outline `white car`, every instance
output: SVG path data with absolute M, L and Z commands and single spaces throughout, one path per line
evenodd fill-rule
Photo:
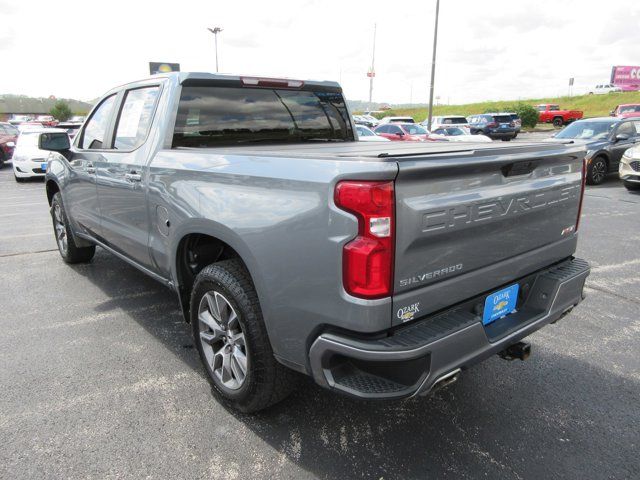
M 436 116 L 432 117 L 432 121 L 431 128 L 432 131 L 440 128 L 444 128 L 449 126 L 464 127 L 468 127 L 469 125 L 466 117 L 462 116 L 452 115 L 447 116 Z M 426 118 L 420 125 L 427 127 L 428 120 Z
M 43 124 L 35 122 L 29 122 L 27 123 L 23 123 L 18 125 L 17 127 L 20 133 L 27 131 L 39 131 L 44 129 L 45 127 Z
M 381 125 L 391 123 L 416 123 L 413 117 L 407 116 L 396 116 L 394 117 L 390 116 L 388 117 L 384 117 L 380 120 L 379 125 Z
M 622 89 L 612 84 L 599 84 L 601 85 L 596 85 L 595 88 L 591 89 L 588 94 L 604 94 L 622 92 Z
M 28 130 L 20 133 L 13 155 L 12 160 L 14 175 L 17 182 L 27 178 L 36 177 L 44 177 L 46 169 L 49 152 L 38 148 L 40 135 L 51 133 L 66 133 L 65 130 L 48 128 L 46 129 L 42 128 L 38 130 Z
M 619 175 L 625 187 L 630 191 L 636 191 L 640 190 L 640 147 L 636 146 L 628 149 L 624 152 L 619 165 Z
M 382 142 L 391 141 L 388 139 L 383 137 L 376 134 L 370 129 L 365 126 L 361 125 L 356 125 L 355 127 L 359 137 L 359 141 L 370 142 Z
M 465 127 L 453 126 L 447 126 L 432 130 L 432 136 L 437 136 L 452 142 L 460 142 L 483 143 L 492 142 L 491 138 L 481 134 L 473 135 L 471 134 L 469 129 Z

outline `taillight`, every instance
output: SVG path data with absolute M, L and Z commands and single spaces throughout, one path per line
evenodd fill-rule
M 355 215 L 358 220 L 358 235 L 343 247 L 343 284 L 346 291 L 353 296 L 370 299 L 391 296 L 393 279 L 394 235 L 394 185 L 392 181 L 342 181 L 336 185 L 334 198 L 335 204 L 340 208 Z
M 585 157 L 582 162 L 582 169 L 581 188 L 579 205 L 576 223 L 575 231 L 577 232 L 580 222 L 583 202 L 585 189 L 586 185 L 587 165 L 587 161 Z

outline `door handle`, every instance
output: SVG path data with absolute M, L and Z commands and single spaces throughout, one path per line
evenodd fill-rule
M 94 167 L 93 163 L 89 163 L 86 165 L 87 171 L 87 173 L 92 174 L 94 174 L 96 171 Z
M 140 182 L 142 178 L 141 175 L 134 171 L 133 172 L 127 173 L 125 175 L 125 179 L 130 182 Z

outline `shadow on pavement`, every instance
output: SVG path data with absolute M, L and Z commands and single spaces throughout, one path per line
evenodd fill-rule
M 640 474 L 637 455 L 638 444 L 640 383 L 633 378 L 619 376 L 574 356 L 557 354 L 534 342 L 534 353 L 527 362 L 507 362 L 493 358 L 465 372 L 458 383 L 429 397 L 393 403 L 357 401 L 323 390 L 306 379 L 290 398 L 262 413 L 250 416 L 228 411 L 274 449 L 274 455 L 282 455 L 313 475 L 322 478 L 479 478 L 637 478 Z M 106 301 L 97 307 L 98 312 L 121 309 L 206 380 L 190 335 L 190 329 L 183 321 L 173 292 L 100 249 L 93 263 L 75 269 L 109 296 L 130 292 L 129 298 Z

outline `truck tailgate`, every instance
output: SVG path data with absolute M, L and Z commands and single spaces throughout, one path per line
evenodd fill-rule
M 582 186 L 582 163 L 586 152 L 579 146 L 526 145 L 521 147 L 493 148 L 398 159 L 399 171 L 396 181 L 396 248 L 395 257 L 393 325 L 431 313 L 484 292 L 490 292 L 518 278 L 572 255 L 576 246 L 576 229 Z

